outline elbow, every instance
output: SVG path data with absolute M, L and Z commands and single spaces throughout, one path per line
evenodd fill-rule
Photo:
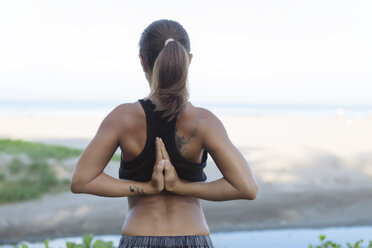
M 79 193 L 78 189 L 78 185 L 74 184 L 76 183 L 71 182 L 70 185 L 70 191 L 75 194 Z
M 86 187 L 88 183 L 86 179 L 75 172 L 74 172 L 71 178 L 70 185 L 70 191 L 75 194 L 82 193 L 86 193 L 87 187 Z
M 73 179 L 72 178 L 70 185 L 70 191 L 75 194 L 82 193 L 84 193 L 82 189 L 83 188 L 81 184 L 77 182 Z
M 254 185 L 248 185 L 250 186 L 246 187 L 243 194 L 244 194 L 243 199 L 250 200 L 255 200 L 257 196 L 258 192 L 258 187 L 256 183 L 252 184 Z
M 255 200 L 257 196 L 257 193 L 259 192 L 255 191 L 257 192 L 252 192 L 248 194 L 247 193 L 245 199 L 250 200 Z
M 91 182 L 94 180 L 88 180 L 88 178 L 82 177 L 77 176 L 73 175 L 71 181 L 70 186 L 70 190 L 71 192 L 76 194 L 81 193 L 85 193 L 90 194 L 92 190 L 92 187 Z

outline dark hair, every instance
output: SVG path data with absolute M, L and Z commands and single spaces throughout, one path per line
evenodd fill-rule
M 156 111 L 164 111 L 163 117 L 167 118 L 168 121 L 178 117 L 186 107 L 188 101 L 187 78 L 189 62 L 190 42 L 187 32 L 178 22 L 164 19 L 153 22 L 143 31 L 139 44 L 141 56 L 148 68 L 146 72 L 149 80 L 151 88 L 150 97 L 154 95 L 158 102 L 154 102 L 156 106 Z M 174 41 L 169 42 L 165 46 L 165 42 L 171 37 Z

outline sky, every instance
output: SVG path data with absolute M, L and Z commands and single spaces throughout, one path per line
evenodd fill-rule
M 0 100 L 30 101 L 107 101 L 130 102 L 147 96 L 149 88 L 138 59 L 138 42 L 142 31 L 152 22 L 159 19 L 171 19 L 180 22 L 189 34 L 193 56 L 189 74 L 190 101 L 199 103 L 326 104 L 372 105 L 372 0 L 303 0 L 221 1 L 214 0 L 198 1 L 174 1 L 74 0 L 55 1 L 51 0 L 13 0 L 0 2 Z

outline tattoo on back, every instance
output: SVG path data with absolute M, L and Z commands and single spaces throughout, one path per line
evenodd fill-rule
M 194 129 L 191 135 L 187 138 L 186 138 L 183 136 L 181 136 L 177 135 L 177 128 L 175 129 L 176 133 L 176 138 L 175 136 L 176 141 L 176 145 L 182 157 L 187 157 L 188 155 L 187 146 L 191 138 L 195 137 L 196 134 L 199 128 L 200 122 L 201 117 L 199 115 L 197 119 L 195 122 L 195 127 L 192 129 Z
M 145 194 L 144 189 L 140 188 L 136 186 L 129 186 L 130 192 L 134 192 L 138 195 L 140 195 Z

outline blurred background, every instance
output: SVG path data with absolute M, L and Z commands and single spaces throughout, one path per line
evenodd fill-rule
M 100 1 L 96 0 L 36 1 L 0 1 L 0 244 L 16 243 L 25 240 L 41 240 L 47 237 L 68 237 L 86 233 L 119 235 L 122 222 L 127 210 L 126 200 L 71 194 L 68 188 L 71 173 L 79 155 L 94 135 L 101 121 L 115 106 L 148 96 L 149 88 L 138 58 L 138 44 L 141 33 L 152 22 L 159 19 L 172 19 L 182 24 L 189 34 L 193 56 L 189 74 L 190 101 L 195 105 L 207 108 L 216 114 L 224 124 L 231 139 L 247 159 L 260 185 L 260 192 L 256 201 L 203 202 L 207 219 L 216 241 L 222 247 L 245 247 L 243 243 L 258 244 L 262 247 L 273 247 L 267 241 L 273 237 L 289 247 L 318 241 L 315 234 L 329 227 L 348 227 L 345 234 L 340 231 L 330 232 L 330 237 L 341 242 L 368 237 L 359 228 L 372 226 L 372 71 L 372 2 L 367 0 L 263 1 Z M 227 236 L 217 236 L 241 230 L 239 243 L 233 246 L 223 243 Z M 210 158 L 207 168 L 208 181 L 222 176 Z M 117 177 L 119 154 L 107 166 L 107 173 Z M 272 230 L 285 229 L 300 233 L 271 234 Z M 302 236 L 308 228 L 314 228 L 315 232 Z

